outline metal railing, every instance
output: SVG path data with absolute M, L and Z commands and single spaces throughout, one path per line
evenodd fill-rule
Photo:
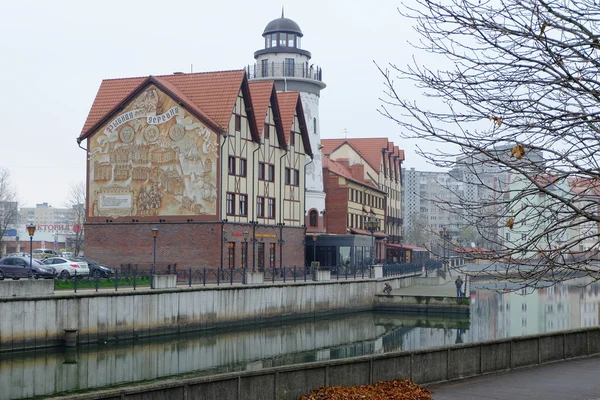
M 322 81 L 322 68 L 312 65 L 292 63 L 286 63 L 285 61 L 277 62 L 272 61 L 265 64 L 257 65 L 259 64 L 249 65 L 246 68 L 246 72 L 249 78 L 249 79 L 262 78 L 275 78 L 290 77 L 311 79 L 313 80 Z
M 89 275 L 83 276 L 75 274 L 67 279 L 55 278 L 55 291 L 65 290 L 77 292 L 84 290 L 91 291 L 130 289 L 147 289 L 151 287 L 152 277 L 152 265 L 124 264 L 108 276 L 95 276 Z M 177 286 L 181 287 L 204 286 L 216 286 L 242 284 L 247 283 L 247 275 L 249 271 L 245 268 L 222 268 L 192 267 L 182 268 L 173 263 L 165 266 L 157 266 L 155 274 L 164 274 L 175 275 Z M 263 278 L 265 283 L 283 283 L 306 282 L 316 280 L 316 269 L 308 266 L 266 267 L 263 271 Z M 434 261 L 423 264 L 383 264 L 383 277 L 391 277 L 422 272 L 424 265 L 426 273 L 433 274 L 442 269 L 442 261 Z M 320 270 L 330 270 L 330 280 L 351 280 L 368 279 L 371 275 L 371 267 L 367 265 L 350 266 L 341 265 L 329 267 L 319 267 Z
M 383 276 L 386 277 L 398 276 L 408 274 L 412 274 L 425 272 L 425 275 L 429 275 L 433 276 L 436 272 L 442 270 L 442 261 L 427 261 L 429 262 L 421 263 L 400 264 L 396 263 L 387 263 L 383 265 Z

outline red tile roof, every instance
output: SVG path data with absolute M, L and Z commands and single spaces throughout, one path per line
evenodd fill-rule
M 335 174 L 343 177 L 356 183 L 366 186 L 379 192 L 386 193 L 380 189 L 376 186 L 372 184 L 370 180 L 366 181 L 354 176 L 349 168 L 342 164 L 336 161 L 331 159 L 327 156 L 322 157 L 322 168 L 327 170 Z
M 278 92 L 277 95 L 281 117 L 286 143 L 289 143 L 289 138 L 293 123 L 298 100 L 299 98 L 299 92 Z
M 404 151 L 401 150 L 386 138 L 345 138 L 343 139 L 322 139 L 321 144 L 323 145 L 322 152 L 325 155 L 329 155 L 346 143 L 356 150 L 361 156 L 375 171 L 379 173 L 381 169 L 382 149 L 388 149 L 393 148 L 395 154 L 401 157 L 401 160 L 404 160 Z
M 250 81 L 249 85 L 256 121 L 259 137 L 262 137 L 263 128 L 269 104 L 274 88 L 274 81 Z
M 108 114 L 114 112 L 116 107 L 127 101 L 132 94 L 148 81 L 157 82 L 181 100 L 185 102 L 187 106 L 207 117 L 209 123 L 216 124 L 222 131 L 227 129 L 239 91 L 244 89 L 243 85 L 247 81 L 243 70 L 166 75 L 153 77 L 140 77 L 104 80 L 100 87 L 82 131 L 81 136 L 88 136 Z M 245 102 L 252 102 L 249 98 Z

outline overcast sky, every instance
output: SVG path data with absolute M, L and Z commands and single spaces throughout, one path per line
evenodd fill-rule
M 312 62 L 323 68 L 323 79 L 328 87 L 321 92 L 320 111 L 321 137 L 388 137 L 406 151 L 405 168 L 432 169 L 414 154 L 414 143 L 400 142 L 397 126 L 377 113 L 384 87 L 382 78 L 372 62 L 406 64 L 414 53 L 406 40 L 415 38 L 409 21 L 403 19 L 397 12 L 398 2 L 380 0 L 358 3 L 334 0 L 310 0 L 287 2 L 264 0 L 258 2 L 225 0 L 213 2 L 196 1 L 116 0 L 90 1 L 36 0 L 32 1 L 1 1 L 0 49 L 2 56 L 0 67 L 0 108 L 3 121 L 1 166 L 9 168 L 23 207 L 45 202 L 55 207 L 64 207 L 71 184 L 85 180 L 86 157 L 76 142 L 102 79 L 167 74 L 177 71 L 189 72 L 192 64 L 194 72 L 239 69 L 254 62 L 253 52 L 264 47 L 263 31 L 268 22 L 280 16 L 283 4 L 286 16 L 298 23 L 304 34 L 302 47 L 312 53 Z

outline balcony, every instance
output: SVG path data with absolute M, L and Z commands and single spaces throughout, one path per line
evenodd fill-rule
M 245 68 L 249 79 L 260 79 L 295 78 L 300 78 L 322 82 L 322 68 L 314 65 L 309 66 L 305 63 L 299 64 L 295 63 L 277 62 L 273 61 L 259 65 L 257 64 L 250 65 Z

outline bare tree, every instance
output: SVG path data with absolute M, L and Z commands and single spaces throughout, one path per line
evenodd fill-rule
M 17 224 L 18 220 L 18 204 L 17 193 L 11 181 L 10 171 L 6 168 L 0 167 L 0 240 L 2 240 L 8 228 Z M 0 246 L 0 252 L 3 252 L 4 246 Z
M 77 182 L 79 183 L 71 184 L 69 194 L 67 200 L 67 207 L 73 210 L 75 218 L 75 222 L 74 233 L 70 240 L 73 252 L 75 256 L 79 255 L 83 248 L 84 240 L 84 226 L 86 218 L 85 212 L 86 210 L 86 188 L 84 182 Z
M 459 215 L 483 237 L 489 252 L 483 255 L 496 265 L 502 263 L 503 276 L 533 285 L 540 280 L 560 281 L 575 276 L 587 275 L 599 280 L 597 263 L 600 192 L 600 41 L 600 6 L 592 0 L 414 0 L 399 9 L 400 17 L 410 19 L 421 40 L 412 44 L 418 54 L 406 68 L 391 64 L 386 68 L 379 68 L 384 77 L 385 91 L 380 112 L 401 126 L 401 137 L 422 140 L 417 152 L 433 165 L 457 169 L 464 172 L 453 177 L 472 189 L 469 195 L 458 193 L 459 201 L 438 201 L 439 205 Z M 418 97 L 406 98 L 416 86 L 422 94 Z M 417 61 L 420 54 L 429 58 L 425 66 Z

